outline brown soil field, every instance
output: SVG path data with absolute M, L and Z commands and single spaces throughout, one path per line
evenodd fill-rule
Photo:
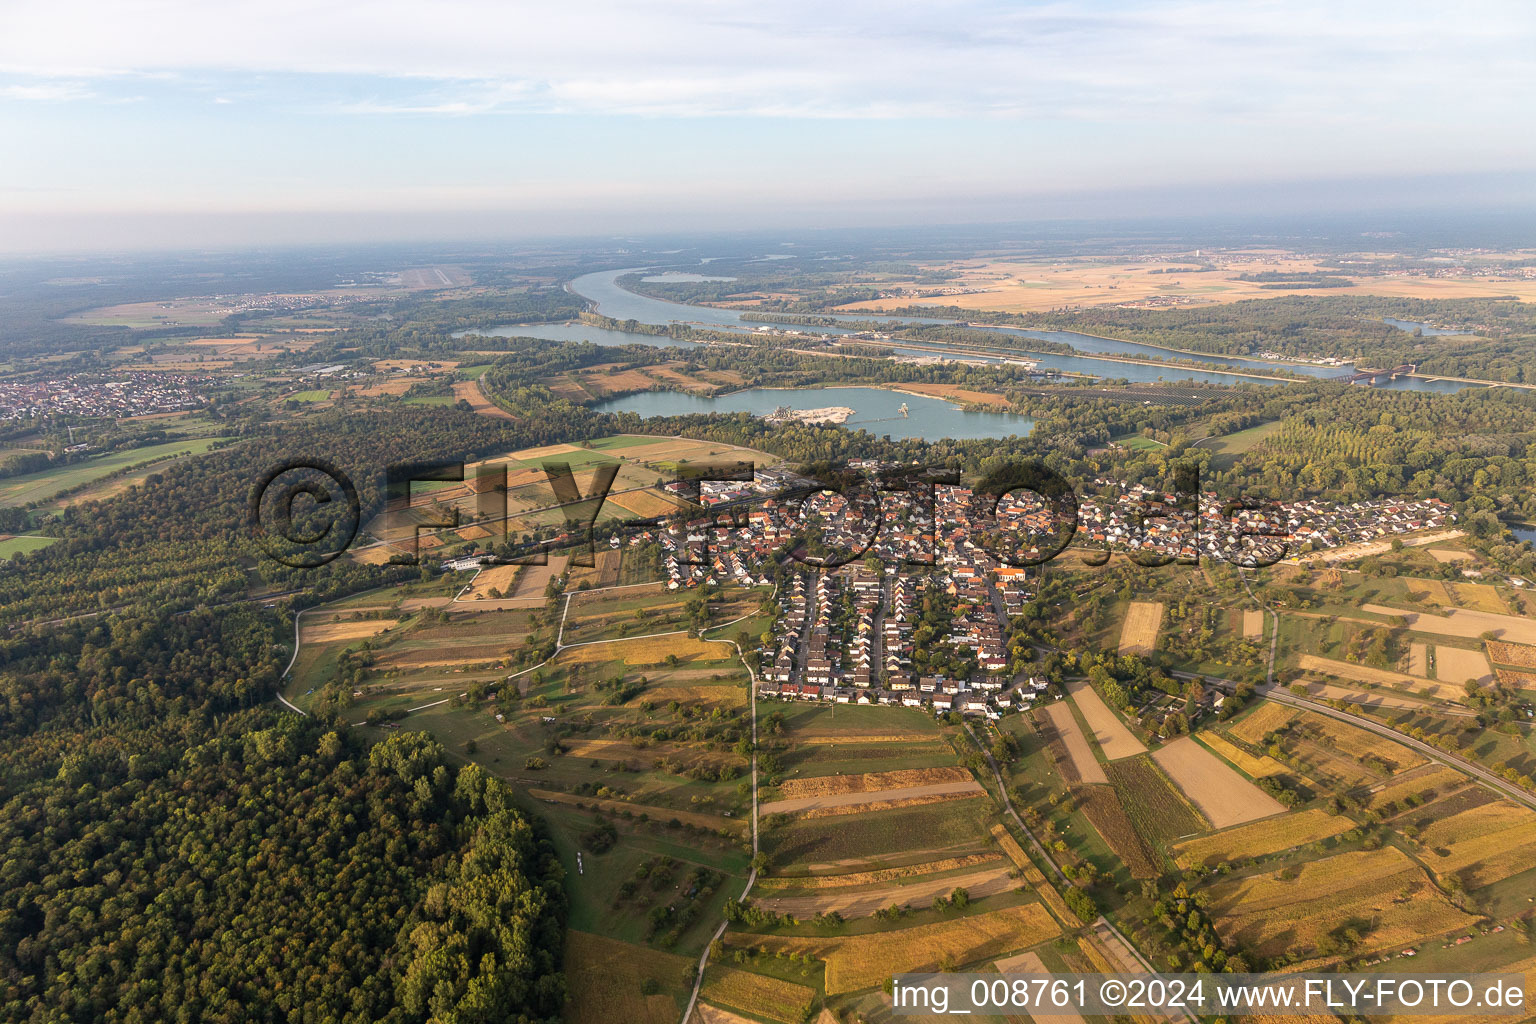
M 1460 687 L 1399 672 L 1309 655 L 1300 655 L 1299 666 L 1303 671 L 1319 673 L 1358 682 L 1401 687 L 1411 691 L 1444 700 L 1459 700 L 1465 696 Z
M 1235 941 L 1265 957 L 1287 952 L 1304 954 L 1315 950 L 1318 942 L 1354 916 L 1370 919 L 1372 926 L 1353 956 L 1379 949 L 1399 949 L 1427 938 L 1470 927 L 1476 919 L 1453 906 L 1413 861 L 1392 846 L 1373 851 L 1349 852 L 1302 864 L 1289 880 L 1275 872 L 1223 882 L 1208 889 L 1217 930 L 1227 941 Z
M 1119 647 L 1119 654 L 1149 654 L 1155 649 L 1158 631 L 1161 623 L 1164 607 L 1160 602 L 1132 601 L 1129 606 L 1123 624 Z
M 459 366 L 459 362 L 455 360 L 426 360 L 390 358 L 377 360 L 373 364 L 375 369 L 382 372 L 388 372 L 396 370 L 414 370 L 419 369 L 424 372 L 439 373 L 455 369 Z
M 1454 686 L 1463 684 L 1470 679 L 1481 685 L 1492 681 L 1492 670 L 1483 652 L 1444 645 L 1437 645 L 1436 650 L 1436 674 L 1440 680 Z
M 644 995 L 641 988 L 647 978 L 653 978 L 674 990 L 685 990 L 688 986 L 693 961 L 688 958 L 571 929 L 567 934 L 565 962 L 569 996 L 564 1019 L 569 1024 L 675 1024 L 683 1008 L 672 996 L 664 994 Z
M 830 890 L 807 896 L 760 896 L 756 902 L 774 911 L 791 914 L 802 919 L 809 919 L 820 913 L 835 911 L 846 918 L 867 917 L 894 904 L 922 909 L 931 905 L 936 896 L 947 896 L 956 888 L 966 889 L 972 900 L 1007 892 L 1021 884 L 1011 876 L 1008 866 L 994 866 L 972 872 L 854 892 Z
M 1298 713 L 1290 708 L 1274 702 L 1266 702 L 1244 717 L 1228 731 L 1239 740 L 1261 747 L 1264 735 L 1283 727 L 1294 719 Z
M 863 774 L 826 776 L 785 780 L 779 788 L 784 800 L 798 800 L 803 798 L 865 793 L 941 784 L 974 781 L 968 769 L 952 766 L 901 770 Z
M 1010 975 L 1052 975 L 1037 953 L 1029 952 L 998 960 L 993 965 L 999 973 Z M 1074 1011 L 1047 1013 L 1040 1012 L 1029 1014 L 1028 1018 L 1038 1024 L 1086 1024 L 1084 1017 Z
M 1432 706 L 1448 714 L 1471 713 L 1458 705 L 1426 703 L 1426 699 L 1416 699 L 1393 695 L 1392 691 L 1379 691 L 1357 686 L 1338 685 L 1309 680 L 1299 680 L 1312 695 L 1330 700 L 1342 700 L 1360 705 L 1364 708 L 1385 708 L 1399 710 L 1421 711 Z
M 783 1024 L 801 1024 L 809 1014 L 816 995 L 815 989 L 776 978 L 716 964 L 707 968 L 699 996 L 714 1003 Z
M 479 525 L 472 525 L 456 531 L 457 535 L 464 540 L 478 540 L 492 536 L 492 532 Z
M 748 824 L 745 820 L 649 805 L 626 801 L 588 797 L 530 787 L 527 792 L 535 798 L 546 802 L 570 805 L 582 804 L 590 808 L 601 808 L 608 812 L 631 811 L 637 816 L 643 813 L 648 814 L 651 819 L 664 822 L 674 818 L 683 823 L 696 825 L 713 830 L 728 829 L 734 831 L 743 829 Z
M 1152 754 L 1158 764 L 1201 811 L 1217 830 L 1283 812 L 1284 806 L 1237 773 L 1191 738 L 1185 736 L 1163 746 Z
M 534 599 L 540 601 L 545 600 L 545 590 L 551 579 L 565 573 L 568 561 L 568 556 L 548 556 L 546 565 L 527 565 L 521 567 L 523 571 L 518 577 L 515 591 L 505 596 L 512 599 L 523 600 Z
M 399 619 L 367 619 L 358 621 L 321 623 L 313 624 L 305 623 L 300 630 L 301 643 L 324 643 L 355 640 L 374 636 L 397 625 Z
M 973 779 L 961 780 L 873 791 L 860 791 L 811 795 L 766 803 L 761 806 L 762 813 L 799 813 L 806 817 L 823 817 L 843 813 L 856 813 L 876 809 L 889 809 L 891 805 L 910 806 L 950 799 L 968 798 L 983 795 L 986 791 Z M 843 777 L 829 776 L 822 778 L 835 779 Z
M 1536 647 L 1500 641 L 1487 641 L 1485 647 L 1489 659 L 1494 662 L 1517 667 L 1536 669 Z
M 1479 888 L 1529 869 L 1536 861 L 1536 812 L 1504 801 L 1493 801 L 1432 822 L 1424 828 L 1419 838 L 1423 850 L 1422 859 L 1439 876 L 1459 875 L 1468 889 Z
M 686 1024 L 759 1024 L 759 1022 L 721 1008 L 712 1006 L 701 1001 L 695 1004 L 693 1015 Z
M 1108 779 L 1101 764 L 1096 759 L 1068 704 L 1062 701 L 1056 701 L 1041 709 L 1064 747 L 1071 764 L 1082 782 L 1093 784 L 1106 784 Z
M 1486 632 L 1492 632 L 1495 639 L 1529 644 L 1536 643 L 1536 620 L 1464 609 L 1449 610 L 1445 615 L 1433 615 L 1377 604 L 1364 604 L 1362 610 L 1382 615 L 1402 617 L 1410 630 L 1469 639 L 1478 639 Z
M 992 958 L 1039 944 L 1060 934 L 1060 930 L 1041 904 L 1025 905 L 912 928 L 844 938 L 826 957 L 825 987 L 829 996 L 874 987 L 891 974 L 935 970 L 946 956 L 959 965 Z
M 1443 548 L 1428 548 L 1427 553 L 1438 562 L 1443 564 L 1468 560 L 1475 560 L 1475 556 L 1469 552 Z
M 487 399 L 476 380 L 455 381 L 453 388 L 454 397 L 468 402 L 476 413 L 499 419 L 515 420 L 516 418 Z
M 1237 859 L 1264 856 L 1344 833 L 1355 827 L 1353 820 L 1341 815 L 1331 815 L 1318 807 L 1256 822 L 1218 833 L 1175 844 L 1173 848 L 1176 860 L 1181 867 L 1210 866 Z
M 1113 760 L 1144 753 L 1147 749 L 1130 731 L 1086 681 L 1067 683 L 1067 688 L 1088 726 L 1094 740 L 1099 746 L 1106 759 Z
M 1422 678 L 1427 678 L 1429 673 L 1428 668 L 1429 663 L 1428 658 L 1429 651 L 1427 643 L 1410 643 L 1407 671 L 1409 675 Z
M 1259 610 L 1245 609 L 1242 614 L 1242 626 L 1243 636 L 1247 639 L 1259 639 L 1263 637 L 1264 631 L 1264 613 Z
M 1199 740 L 1208 747 L 1252 778 L 1258 779 L 1296 773 L 1285 765 L 1268 756 L 1254 756 L 1216 733 L 1206 731 L 1199 733 Z

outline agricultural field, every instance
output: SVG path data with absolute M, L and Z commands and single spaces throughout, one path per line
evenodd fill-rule
M 1132 878 L 1155 878 L 1160 872 L 1154 856 L 1132 823 L 1115 789 L 1109 786 L 1089 786 L 1078 791 L 1083 813 L 1118 858 L 1124 863 Z
M 1192 834 L 1209 831 L 1210 825 L 1187 799 L 1171 784 L 1149 754 L 1110 763 L 1106 770 L 1123 806 L 1138 832 L 1149 845 L 1183 838 Z
M 675 1024 L 686 1004 L 691 985 L 691 959 L 573 929 L 567 935 L 565 969 L 570 997 L 565 1010 L 567 1024 L 613 1024 L 617 1021 L 635 1024 Z M 657 991 L 649 996 L 643 992 L 648 982 L 653 983 Z
M 770 824 L 761 837 L 777 871 L 794 872 L 797 865 L 814 873 L 840 869 L 868 869 L 897 864 L 904 855 L 928 854 L 937 859 L 987 851 L 987 820 L 995 813 L 990 799 L 979 796 L 905 808 L 876 810 L 854 815 L 793 820 L 782 824 Z
M 1220 882 L 1207 890 L 1217 931 L 1228 941 L 1238 943 L 1264 957 L 1325 955 L 1347 949 L 1353 957 L 1375 950 L 1395 950 L 1472 926 L 1477 919 L 1454 906 L 1411 858 L 1391 846 L 1379 850 L 1347 852 L 1272 872 Z M 1359 936 L 1358 944 L 1349 947 L 1345 929 L 1353 929 Z
M 1087 724 L 1093 739 L 1107 760 L 1114 760 L 1146 752 L 1146 747 L 1140 742 L 1087 682 L 1079 680 L 1067 684 L 1067 688 L 1080 713 Z
M 1447 684 L 1460 685 L 1470 681 L 1482 685 L 1492 681 L 1493 676 L 1489 661 L 1482 652 L 1443 645 L 1436 645 L 1436 676 Z
M 764 893 L 755 900 L 766 909 L 808 920 L 821 913 L 835 912 L 847 919 L 867 918 L 894 905 L 919 910 L 931 906 L 936 897 L 947 897 L 957 888 L 964 889 L 972 901 L 1008 892 L 1019 885 L 1008 866 L 995 858 L 988 865 L 961 871 L 928 871 L 896 882 L 870 886 L 823 888 L 799 894 Z
M 1184 736 L 1158 749 L 1151 755 L 1217 830 L 1284 812 L 1285 808 L 1278 801 L 1233 770 L 1190 737 Z
M 1361 610 L 1381 615 L 1401 618 L 1408 629 L 1418 632 L 1465 639 L 1481 639 L 1485 633 L 1493 633 L 1494 639 L 1525 644 L 1536 644 L 1536 620 L 1503 614 L 1463 609 L 1449 609 L 1442 616 L 1376 604 L 1364 604 Z
M 985 791 L 966 768 L 944 766 L 854 775 L 833 775 L 789 779 L 778 787 L 782 798 L 762 804 L 762 813 L 793 814 L 808 818 L 856 813 L 886 807 L 908 807 L 950 799 L 961 799 L 984 795 Z
M 30 553 L 42 549 L 55 542 L 56 538 L 48 537 L 37 534 L 21 534 L 19 535 L 0 535 L 0 559 L 8 560 L 20 553 Z
M 1091 784 L 1103 784 L 1109 781 L 1104 768 L 1095 757 L 1091 748 L 1068 703 L 1064 701 L 1056 701 L 1037 711 L 1035 719 L 1050 730 L 1053 751 L 1060 747 L 1059 763 L 1064 775 L 1071 773 L 1067 781 Z
M 1224 862 L 1263 857 L 1345 833 L 1356 827 L 1354 821 L 1341 815 L 1332 815 L 1319 808 L 1313 808 L 1243 825 L 1210 835 L 1175 844 L 1173 848 L 1175 859 L 1181 867 L 1212 867 Z
M 1468 777 L 1452 768 L 1432 762 L 1419 769 L 1404 773 L 1391 781 L 1372 791 L 1368 805 L 1369 810 L 1390 810 L 1410 797 L 1419 802 L 1459 789 L 1469 783 Z
M 1536 867 L 1536 812 L 1509 802 L 1497 800 L 1479 791 L 1478 796 L 1489 800 L 1452 813 L 1454 802 L 1464 798 L 1459 793 L 1407 813 L 1404 817 L 1421 830 L 1417 840 L 1422 850 L 1421 858 L 1439 878 L 1457 877 L 1467 889 L 1478 889 Z
M 1536 670 L 1536 647 L 1500 641 L 1486 641 L 1485 648 L 1489 660 L 1500 664 Z
M 724 1008 L 745 1013 L 780 1024 L 800 1024 L 808 1018 L 817 997 L 815 989 L 773 977 L 720 965 L 712 965 L 707 969 L 700 995 L 706 1001 Z
M 1311 655 L 1302 655 L 1299 659 L 1299 666 L 1303 671 L 1323 674 L 1362 683 L 1402 688 L 1428 697 L 1445 700 L 1456 700 L 1465 696 L 1459 684 L 1453 685 L 1389 670 L 1349 662 L 1323 658 Z
M 1236 739 L 1257 746 L 1262 746 L 1265 736 L 1272 732 L 1283 729 L 1297 716 L 1298 712 L 1284 705 L 1273 702 L 1262 702 L 1256 708 L 1236 719 L 1228 731 Z
M 1294 774 L 1290 768 L 1267 755 L 1255 756 L 1237 746 L 1218 734 L 1211 732 L 1203 732 L 1197 735 L 1197 739 L 1214 752 L 1228 761 L 1249 777 L 1255 779 L 1267 778 Z
M 1123 623 L 1118 652 L 1123 655 L 1130 654 L 1149 655 L 1155 650 L 1158 632 L 1163 618 L 1164 606 L 1161 602 L 1131 601 Z
M 181 456 L 202 454 L 220 442 L 220 438 L 203 437 L 182 439 L 93 457 L 86 460 L 0 480 L 0 507 L 17 507 L 45 501 L 64 491 L 87 485 L 146 462 Z

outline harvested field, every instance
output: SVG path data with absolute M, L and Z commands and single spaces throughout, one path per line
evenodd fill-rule
M 1146 747 L 1139 741 L 1085 680 L 1066 684 L 1070 693 L 1106 759 L 1114 760 L 1146 752 Z
M 1261 639 L 1264 634 L 1264 613 L 1260 610 L 1245 609 L 1242 614 L 1242 626 L 1243 636 L 1247 639 Z
M 637 491 L 621 494 L 611 495 L 607 500 L 641 518 L 647 518 L 668 515 L 678 511 L 681 506 L 658 493 L 647 491 Z
M 526 567 L 517 565 L 495 565 L 482 568 L 475 576 L 470 590 L 461 600 L 481 600 L 496 597 L 509 597 L 516 588 L 517 576 Z M 494 589 L 499 595 L 493 595 L 489 592 Z
M 1186 736 L 1163 746 L 1151 755 L 1218 830 L 1283 812 L 1285 808 L 1278 801 L 1238 774 L 1191 738 Z
M 1006 827 L 1000 824 L 994 824 L 991 831 L 999 846 L 1018 869 L 1023 879 L 1036 891 L 1059 922 L 1069 927 L 1077 927 L 1080 923 L 1056 888 L 1046 880 L 1045 876 L 1031 861 Z
M 1231 735 L 1242 741 L 1258 746 L 1262 746 L 1264 738 L 1268 733 L 1282 729 L 1294 719 L 1298 713 L 1290 708 L 1274 702 L 1264 702 L 1256 709 L 1242 718 L 1229 731 Z
M 399 624 L 399 619 L 365 619 L 356 621 L 329 622 L 303 625 L 300 631 L 301 643 L 325 643 L 355 640 L 374 636 Z
M 1476 919 L 1453 906 L 1413 861 L 1392 846 L 1373 851 L 1349 852 L 1302 864 L 1289 879 L 1276 872 L 1221 883 L 1209 889 L 1216 928 L 1222 937 L 1268 957 L 1287 952 L 1304 956 L 1317 950 L 1319 942 L 1352 921 L 1364 921 L 1362 945 L 1351 953 L 1356 956 L 1376 949 L 1399 949 L 1427 938 L 1470 927 Z
M 554 456 L 568 455 L 585 450 L 576 445 L 561 443 L 546 446 L 529 448 L 510 453 L 508 457 L 513 460 L 521 462 L 531 462 Z
M 1424 800 L 1428 794 L 1445 794 L 1468 784 L 1468 778 L 1454 769 L 1432 762 L 1423 767 L 1403 774 L 1372 792 L 1368 809 L 1373 810 L 1381 809 L 1413 796 Z
M 1352 681 L 1398 687 L 1444 700 L 1457 700 L 1464 696 L 1460 687 L 1394 671 L 1309 655 L 1300 655 L 1299 666 L 1303 671 L 1325 674 Z
M 1152 855 L 1131 822 L 1115 790 L 1108 786 L 1095 786 L 1079 792 L 1083 813 L 1116 855 L 1126 866 L 1133 878 L 1147 878 L 1159 876 L 1160 872 Z
M 1480 639 L 1484 633 L 1491 632 L 1495 639 L 1536 645 L 1536 620 L 1507 615 L 1464 609 L 1449 610 L 1443 615 L 1433 615 L 1377 604 L 1364 604 L 1361 610 L 1385 616 L 1400 616 L 1410 630 L 1466 639 Z
M 1456 607 L 1497 614 L 1508 614 L 1509 608 L 1494 586 L 1482 583 L 1458 582 L 1445 584 Z
M 835 911 L 845 918 L 868 917 L 894 904 L 921 909 L 931 906 L 936 896 L 947 896 L 957 888 L 964 888 L 973 900 L 1009 891 L 1018 887 L 1019 882 L 1010 876 L 1010 870 L 1007 866 L 994 865 L 968 873 L 916 880 L 912 882 L 856 891 L 831 889 L 804 896 L 759 896 L 756 902 L 776 912 L 791 914 L 801 919 L 809 919 L 820 913 Z
M 478 380 L 456 381 L 453 386 L 454 399 L 467 401 L 476 413 L 494 418 L 512 420 L 516 418 L 489 400 L 481 389 Z
M 929 860 L 988 852 L 985 828 L 994 808 L 988 798 L 976 797 L 968 799 L 953 799 L 925 806 L 875 809 L 868 813 L 829 819 L 796 818 L 767 832 L 767 849 L 777 864 L 796 874 L 802 868 L 812 873 L 880 869 L 915 859 L 920 854 Z
M 693 961 L 684 957 L 572 929 L 567 935 L 565 963 L 569 996 L 564 1015 L 568 1024 L 675 1024 L 684 1007 L 668 994 L 643 995 L 642 986 L 647 979 L 655 979 L 666 990 L 687 991 Z
M 693 1015 L 686 1024 L 759 1024 L 752 1019 L 730 1011 L 700 1001 L 695 1004 Z
M 517 567 L 523 570 L 517 577 L 516 589 L 505 597 L 515 600 L 535 600 L 541 602 L 545 600 L 545 592 L 550 580 L 565 572 L 568 560 L 568 556 L 549 556 L 545 565 L 528 565 Z
M 1164 609 L 1162 602 L 1132 601 L 1129 606 L 1124 620 L 1119 646 L 1119 654 L 1150 654 L 1155 648 Z
M 952 871 L 964 868 L 1001 863 L 1004 859 L 996 854 L 977 854 L 947 858 L 891 868 L 830 875 L 826 874 L 762 878 L 758 878 L 757 889 L 769 891 L 787 889 L 810 889 L 821 890 L 872 885 L 914 876 Z
M 1217 734 L 1207 731 L 1199 734 L 1199 740 L 1220 756 L 1224 758 L 1250 777 L 1256 779 L 1295 774 L 1293 770 L 1268 755 L 1256 756 L 1251 754 Z
M 1304 735 L 1319 737 L 1324 745 L 1356 759 L 1368 756 L 1386 765 L 1393 773 L 1425 764 L 1426 759 L 1411 748 L 1386 737 L 1328 716 L 1309 711 L 1301 711 L 1298 726 Z
M 1494 670 L 1498 683 L 1521 689 L 1536 690 L 1536 673 L 1519 671 L 1499 667 Z
M 1416 642 L 1410 644 L 1408 660 L 1408 674 L 1422 678 L 1427 678 L 1429 674 L 1428 645 L 1424 643 Z
M 1112 762 L 1107 769 L 1110 779 L 1121 799 L 1122 804 L 1138 831 L 1148 843 L 1182 838 L 1195 833 L 1208 831 L 1210 826 L 1195 808 L 1168 780 L 1149 755 Z
M 1443 581 L 1408 577 L 1403 579 L 1405 589 L 1409 597 L 1419 602 L 1428 602 L 1441 607 L 1455 606 L 1456 602 Z
M 814 989 L 775 978 L 717 964 L 708 967 L 700 994 L 701 998 L 721 1006 L 786 1024 L 801 1024 L 809 1014 L 816 994 Z
M 1181 867 L 1209 866 L 1240 859 L 1261 857 L 1344 833 L 1355 827 L 1353 820 L 1341 815 L 1331 815 L 1318 807 L 1308 810 L 1271 818 L 1174 845 L 1175 858 Z
M 1423 711 L 1432 706 L 1443 714 L 1471 713 L 1464 708 L 1435 702 L 1435 698 L 1426 697 L 1418 698 L 1394 695 L 1392 691 L 1386 691 L 1359 686 L 1350 686 L 1299 679 L 1310 695 L 1329 700 L 1342 700 L 1348 703 L 1357 704 L 1366 709 L 1386 709 L 1416 711 Z
M 1497 641 L 1486 641 L 1485 648 L 1490 660 L 1501 664 L 1525 668 L 1536 669 L 1536 646 Z
M 1474 560 L 1475 556 L 1469 552 L 1445 548 L 1428 548 L 1427 553 L 1436 561 L 1443 564 L 1468 560 Z
M 631 666 L 661 666 L 666 664 L 667 656 L 675 654 L 682 662 L 697 661 L 717 662 L 733 653 L 728 646 L 713 644 L 689 637 L 680 632 L 674 635 L 596 643 L 565 649 L 558 657 L 560 662 L 568 664 L 588 664 L 619 660 Z
M 784 800 L 797 800 L 803 798 L 875 792 L 885 790 L 949 783 L 973 781 L 969 770 L 957 767 L 913 769 L 855 775 L 833 776 L 786 780 L 779 787 Z
M 1439 877 L 1458 875 L 1468 889 L 1476 889 L 1527 870 L 1536 864 L 1536 812 L 1505 801 L 1492 801 L 1431 822 L 1418 837 L 1424 852 L 1422 858 Z
M 1042 712 L 1054 735 L 1064 749 L 1069 765 L 1076 773 L 1079 781 L 1092 784 L 1102 784 L 1108 782 L 1103 766 L 1097 761 L 1068 704 L 1062 701 L 1056 701 L 1043 708 Z
M 1436 674 L 1439 679 L 1448 684 L 1459 686 L 1470 680 L 1482 685 L 1492 681 L 1493 675 L 1488 661 L 1483 652 L 1438 644 L 1436 651 Z
M 1040 944 L 1060 934 L 1060 930 L 1041 904 L 1026 905 L 908 929 L 852 937 L 839 941 L 835 949 L 826 955 L 825 987 L 829 996 L 874 987 L 891 974 L 935 970 L 946 957 L 957 964 L 967 964 Z
M 871 792 L 855 792 L 778 801 L 762 805 L 761 810 L 766 813 L 791 813 L 810 818 L 862 813 L 873 810 L 918 806 L 953 799 L 965 799 L 985 794 L 985 789 L 972 779 L 968 780 Z

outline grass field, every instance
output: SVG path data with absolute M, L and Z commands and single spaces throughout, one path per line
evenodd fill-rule
M 1175 860 L 1183 867 L 1210 866 L 1226 861 L 1261 857 L 1344 833 L 1353 828 L 1355 823 L 1343 815 L 1331 815 L 1318 807 L 1255 822 L 1210 835 L 1174 845 Z
M 985 851 L 986 822 L 994 810 L 989 799 L 978 797 L 900 809 L 880 810 L 858 815 L 797 820 L 769 829 L 763 840 L 777 867 L 782 868 L 797 864 L 879 867 L 882 860 L 901 853 L 924 850 L 940 851 L 940 857 Z
M 1283 812 L 1285 808 L 1278 801 L 1236 772 L 1190 737 L 1184 736 L 1158 749 L 1151 755 L 1217 830 Z
M 8 560 L 20 553 L 30 553 L 44 548 L 55 542 L 56 538 L 47 537 L 36 534 L 23 534 L 0 538 L 0 559 Z
M 614 1024 L 619 1021 L 636 1024 L 675 1024 L 687 1000 L 691 959 L 572 929 L 567 936 L 565 968 L 570 996 L 565 1017 L 567 1024 Z M 660 989 L 655 995 L 645 995 L 641 987 L 648 981 L 654 981 Z
M 313 389 L 296 392 L 286 396 L 287 400 L 291 400 L 308 403 L 324 401 L 331 397 L 331 391 L 327 389 Z
M 1156 862 L 1128 816 L 1115 789 L 1108 786 L 1091 786 L 1080 793 L 1083 813 L 1115 854 L 1126 866 L 1133 878 L 1155 877 L 1160 873 Z
M 151 460 L 182 454 L 201 454 L 218 442 L 218 438 L 190 438 L 125 451 L 115 452 L 67 465 L 63 465 L 0 481 L 0 507 L 15 507 L 47 499 L 61 491 L 94 482 L 120 470 Z
M 1323 940 L 1352 927 L 1363 937 L 1354 955 L 1377 949 L 1397 949 L 1474 924 L 1475 918 L 1455 908 L 1411 859 L 1393 847 L 1371 851 L 1349 852 L 1301 864 L 1297 867 L 1223 882 L 1209 889 L 1216 928 L 1222 936 L 1264 956 L 1314 954 Z
M 1200 446 L 1211 451 L 1211 468 L 1223 470 L 1231 468 L 1241 456 L 1254 449 L 1279 431 L 1282 425 L 1281 421 L 1275 420 L 1264 423 L 1217 438 L 1202 442 Z

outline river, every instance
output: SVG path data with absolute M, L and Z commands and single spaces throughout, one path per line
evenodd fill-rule
M 763 416 L 784 405 L 803 410 L 842 406 L 856 410 L 844 426 L 898 439 L 976 439 L 1028 434 L 1034 428 L 1034 419 L 1010 413 L 970 411 L 940 399 L 869 387 L 831 387 L 823 388 L 783 389 L 757 388 L 711 398 L 676 392 L 640 392 L 599 402 L 590 407 L 595 411 L 612 413 L 631 412 L 645 418 L 706 413 L 750 413 Z M 909 415 L 904 418 L 899 411 L 902 404 L 908 405 Z

